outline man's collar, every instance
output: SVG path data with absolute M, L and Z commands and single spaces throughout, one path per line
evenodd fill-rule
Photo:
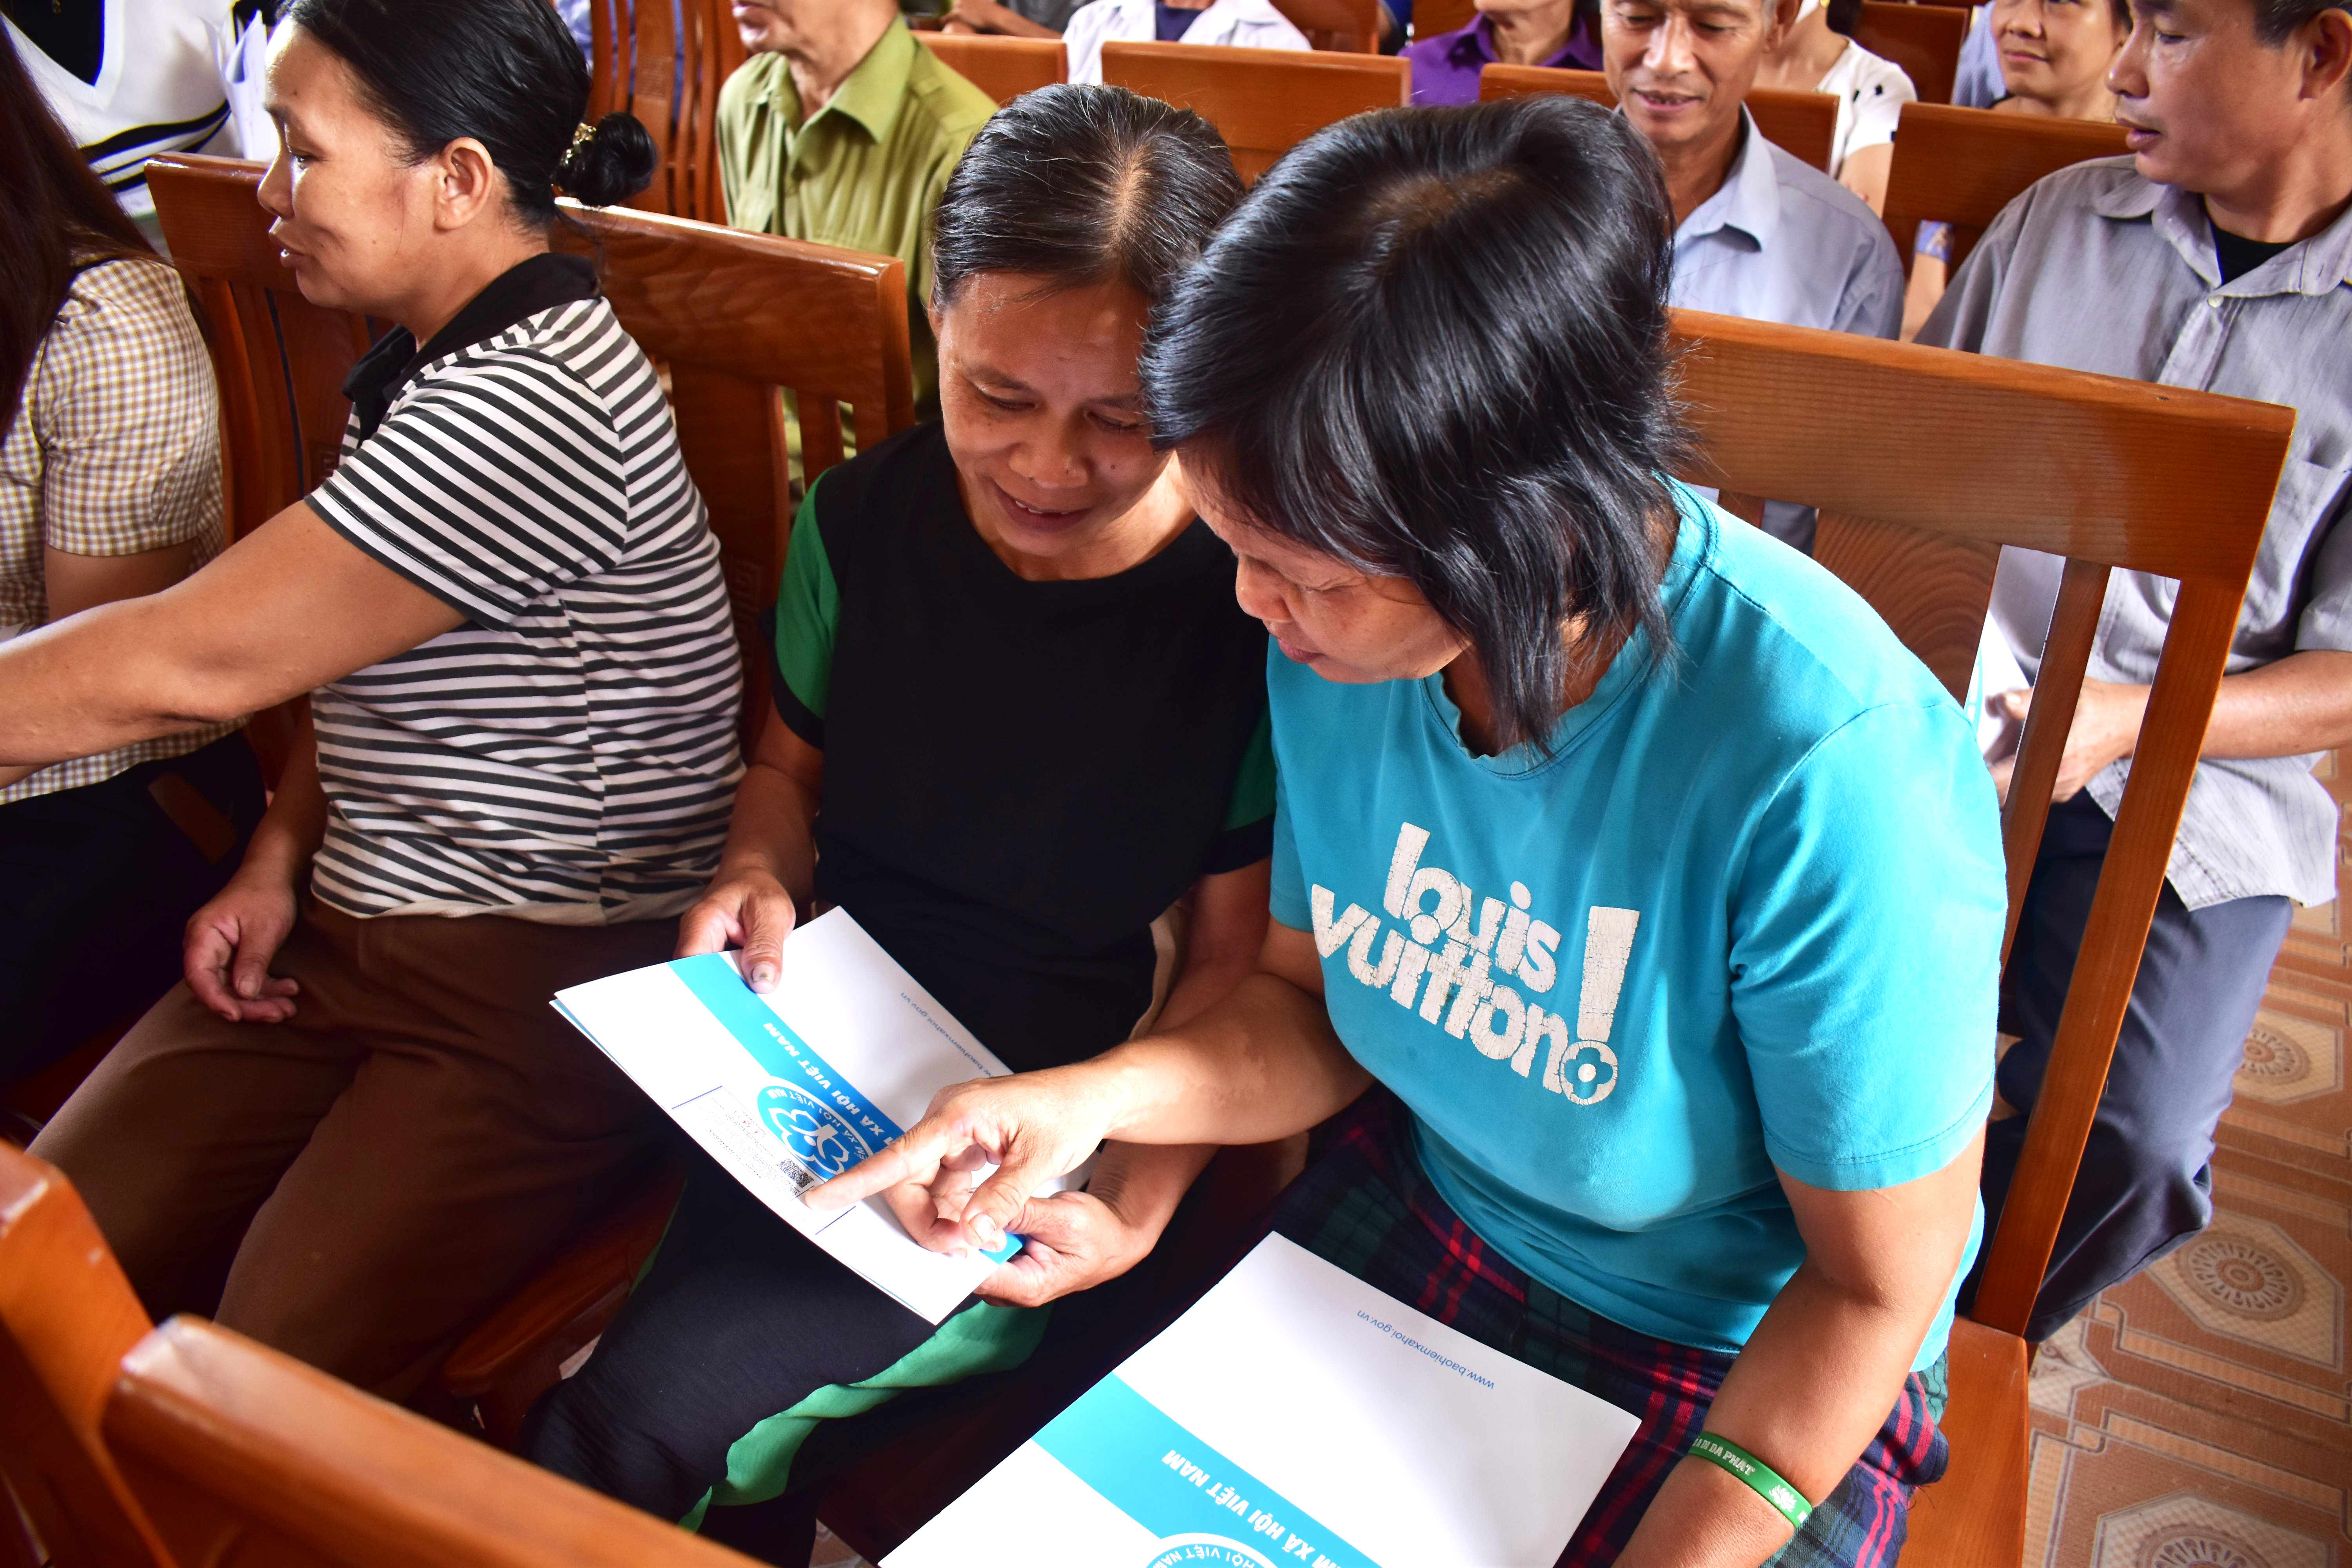
M 877 144 L 887 139 L 905 104 L 908 82 L 919 47 L 903 20 L 895 16 L 869 51 L 836 89 L 821 113 L 839 113 L 857 122 Z
M 2326 228 L 2227 284 L 2221 282 L 2207 208 L 2200 194 L 2148 181 L 2135 171 L 2127 178 L 2095 195 L 2090 205 L 2101 216 L 2125 221 L 2147 218 L 2209 289 L 2231 296 L 2256 297 L 2284 293 L 2323 295 L 2352 279 L 2352 207 L 2348 207 Z
M 599 291 L 594 266 L 581 257 L 546 253 L 521 261 L 485 287 L 420 349 L 406 328 L 395 327 L 382 337 L 352 366 L 341 387 L 360 421 L 360 439 L 372 437 L 398 392 L 430 363 L 496 336 L 527 318 L 560 305 L 595 298 Z
M 1779 179 L 1769 147 L 1743 102 L 1740 111 L 1740 145 L 1721 187 L 1690 214 L 1676 236 L 1698 238 L 1727 227 L 1738 229 L 1755 241 L 1759 250 L 1769 248 L 1779 228 L 1780 215 Z
M 1487 14 L 1480 13 L 1470 26 L 1465 27 L 1447 51 L 1447 63 L 1457 68 L 1469 68 L 1500 61 L 1494 46 L 1492 19 Z M 1543 64 L 1548 67 L 1577 68 L 1576 47 L 1587 36 L 1582 20 L 1576 23 L 1559 51 Z

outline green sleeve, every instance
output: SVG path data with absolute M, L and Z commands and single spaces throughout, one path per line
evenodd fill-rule
M 839 594 L 814 504 L 819 478 L 809 489 L 797 512 L 786 555 L 774 624 L 774 698 L 780 715 L 809 743 L 821 749 L 839 613 Z
M 1271 744 L 1270 715 L 1263 709 L 1236 771 L 1225 825 L 1213 845 L 1203 874 L 1213 875 L 1238 869 L 1265 858 L 1271 853 L 1276 773 Z

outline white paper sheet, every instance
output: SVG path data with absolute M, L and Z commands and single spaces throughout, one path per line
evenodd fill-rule
M 1200 1564 L 1243 1568 L 1531 1568 L 1555 1561 L 1638 1426 L 1635 1416 L 1436 1322 L 1277 1236 L 1262 1243 L 1200 1302 L 885 1559 L 884 1568 L 1164 1568 Z
M 929 1321 L 940 1322 L 1018 1243 L 1011 1240 L 994 1254 L 939 1254 L 914 1242 L 878 1196 L 844 1210 L 818 1214 L 800 1201 L 801 1193 L 866 1158 L 919 1120 L 940 1087 L 1009 1072 L 844 911 L 836 909 L 798 929 L 783 944 L 777 987 L 763 996 L 741 982 L 733 953 L 707 955 L 623 973 L 561 992 L 554 1004 L 725 1168 L 787 1223 Z

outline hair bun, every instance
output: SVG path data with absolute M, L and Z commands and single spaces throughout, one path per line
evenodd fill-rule
M 599 119 L 591 133 L 578 141 L 558 165 L 552 181 L 559 190 L 591 206 L 606 206 L 625 200 L 649 186 L 660 160 L 646 127 L 632 114 L 617 111 Z

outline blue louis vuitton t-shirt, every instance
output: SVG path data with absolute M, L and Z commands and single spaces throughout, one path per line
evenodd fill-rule
M 1270 649 L 1269 687 L 1279 782 L 1271 912 L 1317 941 L 1332 1023 L 1349 1051 L 1412 1109 L 1421 1158 L 1442 1195 L 1502 1256 L 1582 1306 L 1648 1335 L 1722 1352 L 1740 1348 L 1804 1254 L 1775 1169 L 1827 1190 L 1885 1188 L 1940 1170 L 1969 1142 L 1990 1108 L 2005 880 L 1995 792 L 1961 710 L 1860 598 L 1809 560 L 1682 491 L 1680 537 L 1662 591 L 1679 648 L 1661 664 L 1638 637 L 1553 733 L 1549 759 L 1528 745 L 1489 758 L 1466 752 L 1441 678 L 1356 686 L 1329 683 Z M 1942 1352 L 1949 1298 L 1916 1364 Z

